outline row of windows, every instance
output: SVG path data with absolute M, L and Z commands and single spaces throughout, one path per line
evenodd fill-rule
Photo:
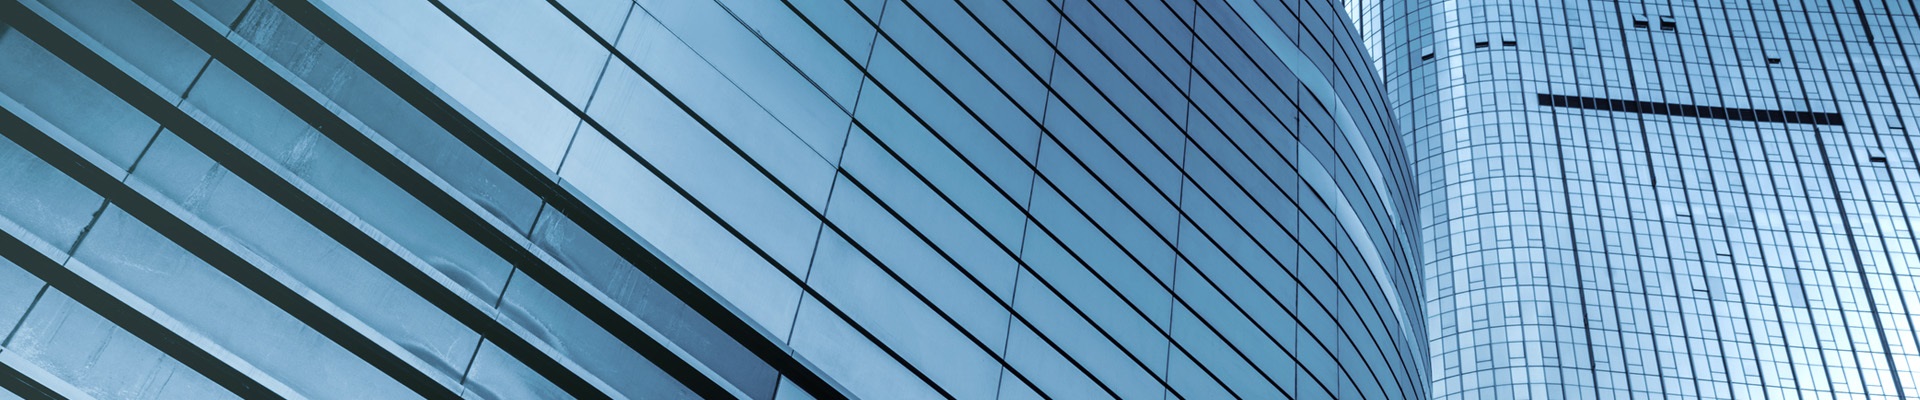
M 1212 281 L 1210 285 L 1221 285 L 1226 276 L 1220 273 L 1235 273 L 1232 268 L 1224 271 L 1207 271 L 1219 264 L 1222 268 L 1236 263 L 1260 262 L 1261 254 L 1225 254 L 1225 265 L 1220 262 L 1191 262 L 1200 256 L 1206 256 L 1206 252 L 1219 252 L 1221 244 L 1216 243 L 1226 237 L 1219 237 L 1219 233 L 1210 233 L 1212 229 L 1221 229 L 1221 225 L 1205 223 L 1195 232 L 1214 243 L 1215 251 L 1203 247 L 1208 246 L 1208 242 L 1198 242 L 1202 247 L 1172 253 L 1180 261 L 1172 272 L 1144 260 L 1157 260 L 1165 257 L 1156 254 L 1164 254 L 1165 250 L 1160 250 L 1160 246 L 1173 246 L 1175 231 L 1186 231 L 1187 225 L 1172 225 L 1153 215 L 1165 215 L 1165 211 L 1193 200 L 1202 200 L 1202 202 L 1213 202 L 1213 208 L 1223 208 L 1221 194 L 1213 194 L 1213 185 L 1183 188 L 1177 179 L 1203 179 L 1206 175 L 1192 175 L 1194 171 L 1183 171 L 1183 173 L 1169 173 L 1168 167 L 1189 161 L 1219 163 L 1221 160 L 1209 160 L 1217 157 L 1209 152 L 1219 152 L 1219 150 L 1206 150 L 1206 148 L 1190 148 L 1190 150 L 1180 150 L 1198 144 L 1198 146 L 1209 146 L 1200 138 L 1165 137 L 1167 133 L 1178 133 L 1187 129 L 1181 129 L 1181 125 L 1189 125 L 1206 119 L 1206 123 L 1221 123 L 1221 121 L 1234 121 L 1211 115 L 1206 108 L 1196 108 L 1194 112 L 1179 112 L 1175 106 L 1188 102 L 1178 96 L 1190 96 L 1190 94 L 1162 94 L 1164 90 L 1212 90 L 1213 86 L 1220 83 L 1208 83 L 1209 79 L 1203 75 L 1196 75 L 1191 88 L 1180 88 L 1184 86 L 1172 77 L 1166 62 L 1176 62 L 1168 58 L 1181 58 L 1171 44 L 1178 41 L 1165 37 L 1165 27 L 1156 27 L 1156 29 L 1135 30 L 1135 33 L 1124 33 L 1130 37 L 1105 37 L 1113 34 L 1102 30 L 1107 24 L 1125 30 L 1130 16 L 1128 12 L 1139 13 L 1139 10 L 1107 10 L 1101 5 L 1100 8 L 1087 8 L 1087 4 L 1067 4 L 1061 8 L 1067 13 L 1064 25 L 1055 25 L 1059 35 L 1069 35 L 1063 39 L 1066 44 L 1053 44 L 1059 46 L 1064 58 L 1049 61 L 1048 93 L 1059 99 L 1047 103 L 1043 115 L 1035 115 L 1027 109 L 1027 121 L 1044 121 L 1039 138 L 1042 147 L 1029 158 L 1029 163 L 1035 163 L 1040 175 L 1033 175 L 1032 190 L 1040 190 L 1033 200 L 1020 200 L 1018 196 L 1008 196 L 1010 192 L 1018 192 L 1017 180 L 1012 185 L 997 185 L 1002 188 L 994 188 L 1003 194 L 1001 199 L 1010 202 L 1010 206 L 1021 206 L 1021 202 L 1033 202 L 1029 208 L 1044 210 L 1048 204 L 1046 202 L 1057 202 L 1046 198 L 1051 189 L 1059 192 L 1075 192 L 1075 196 L 1065 196 L 1059 199 L 1067 201 L 1062 211 L 1081 214 L 1083 217 L 1092 217 L 1092 231 L 1060 231 L 1062 227 L 1072 227 L 1078 223 L 1072 219 L 1057 220 L 1056 217 L 1044 217 L 1044 215 L 1058 215 L 1058 212 L 1032 212 L 1043 216 L 1035 220 L 1039 225 L 1029 225 L 1023 237 L 1027 237 L 1027 244 L 1021 246 L 1051 246 L 1048 242 L 1035 242 L 1038 234 L 1066 245 L 1069 257 L 1058 262 L 1046 262 L 1043 257 L 1031 261 L 1040 267 L 1025 267 L 1025 269 L 1016 269 L 1025 273 L 1040 273 L 1041 287 L 1085 287 L 1071 281 L 1071 275 L 1052 275 L 1050 269 L 1041 269 L 1041 267 L 1052 267 L 1052 265 L 1073 265 L 1073 263 L 1086 263 L 1092 272 L 1092 265 L 1127 265 L 1127 263 L 1139 265 L 1139 270 L 1151 275 L 1133 275 L 1136 272 L 1118 268 L 1117 271 L 1096 271 L 1099 274 L 1091 276 L 1098 280 L 1093 284 L 1108 287 L 1108 291 L 1134 299 L 1120 301 L 1143 319 L 1154 321 L 1154 325 L 1148 325 L 1148 331 L 1135 331 L 1135 329 L 1125 329 L 1125 331 L 1112 331 L 1115 328 L 1128 326 L 1131 321 L 1122 324 L 1125 319 L 1107 319 L 1097 312 L 1109 307 L 1082 296 L 1108 296 L 1108 294 L 1080 294 L 1072 290 L 1054 290 L 1054 296 L 1065 296 L 1078 312 L 1092 314 L 1091 323 L 1112 333 L 1099 333 L 1119 346 L 1123 360 L 1132 360 L 1147 369 L 1155 369 L 1147 365 L 1157 365 L 1148 355 L 1161 350 L 1144 350 L 1142 346 L 1154 346 L 1154 344 L 1134 344 L 1140 340 L 1152 342 L 1154 333 L 1165 337 L 1165 327 L 1153 319 L 1159 319 L 1138 311 L 1164 307 L 1144 302 L 1144 298 L 1157 298 L 1163 294 L 1150 294 L 1155 287 L 1169 287 L 1169 283 L 1177 283 L 1179 279 L 1169 279 L 1167 275 L 1187 275 L 1187 273 L 1205 273 L 1199 277 L 1205 281 Z M 977 98 L 958 98 L 954 93 L 954 83 L 947 83 L 948 75 L 967 77 L 980 71 L 943 71 L 943 69 L 934 69 L 921 58 L 943 58 L 941 54 L 916 54 L 914 50 L 927 50 L 927 52 L 943 48 L 943 42 L 927 42 L 918 46 L 908 46 L 912 40 L 912 31 L 891 31 L 893 18 L 911 17 L 903 21 L 902 29 L 916 29 L 916 18 L 918 23 L 928 23 L 925 12 L 917 13 L 877 12 L 877 17 L 874 13 L 861 13 L 854 23 L 867 23 L 881 27 L 871 45 L 870 60 L 861 63 L 857 58 L 848 61 L 864 65 L 868 77 L 852 116 L 854 136 L 869 135 L 877 139 L 883 152 L 893 152 L 891 148 L 902 148 L 902 142 L 910 142 L 910 140 L 922 140 L 924 137 L 915 137 L 909 134 L 931 128 L 931 134 L 940 138 L 955 134 L 949 130 L 957 124 L 959 128 L 974 124 L 965 119 L 984 119 L 976 115 L 950 115 L 951 114 L 932 112 L 941 108 L 941 102 L 925 104 L 931 98 L 938 98 L 945 91 L 949 97 L 958 101 L 960 108 L 968 113 L 979 106 L 979 102 L 994 102 L 991 100 L 977 100 Z M 1229 340 L 1229 348 L 1242 353 L 1242 360 L 1248 358 L 1244 352 L 1266 352 L 1260 349 L 1265 345 L 1257 342 L 1244 342 L 1246 338 L 1231 338 L 1245 333 L 1259 333 L 1266 336 L 1265 340 L 1276 340 L 1267 329 L 1286 331 L 1286 327 L 1258 327 L 1254 331 L 1242 331 L 1242 329 L 1229 329 L 1231 325 L 1219 325 L 1219 323 L 1231 323 L 1236 317 L 1221 318 L 1223 315 L 1213 315 L 1201 321 L 1212 320 L 1206 329 L 1212 332 L 1213 337 Z M 835 231 L 853 231 L 844 223 L 836 223 L 833 221 L 833 210 L 840 207 L 833 200 L 845 200 L 839 194 L 832 194 L 825 207 L 829 216 L 821 246 L 825 246 L 831 242 L 831 237 L 840 237 L 839 240 L 847 240 L 855 252 L 876 252 L 876 250 L 864 250 L 864 248 L 880 248 L 872 245 L 875 239 L 850 236 L 849 233 L 835 233 Z M 860 181 L 867 181 L 855 171 L 843 183 L 835 183 L 835 192 L 852 188 L 839 188 L 839 185 L 852 185 L 869 195 L 881 198 L 881 211 L 894 207 L 885 199 L 893 190 L 876 190 L 884 185 L 862 185 Z M 1384 344 L 1373 344 L 1373 338 L 1357 337 L 1361 342 L 1352 342 L 1356 337 L 1311 337 L 1319 346 L 1384 346 Z M 1309 305 L 1311 308 L 1338 308 L 1338 304 L 1352 304 L 1352 302 L 1377 302 L 1377 300 L 1365 300 L 1365 298 L 1356 298 L 1356 294 L 1347 294 L 1341 298 L 1325 298 L 1323 301 L 1318 295 Z M 967 315 L 971 313 L 987 312 L 987 310 L 968 310 L 968 308 L 959 308 L 936 298 L 921 301 L 938 311 L 934 313 L 950 313 L 950 315 Z M 1254 292 L 1256 298 L 1246 298 L 1246 293 L 1234 294 L 1222 288 L 1212 288 L 1221 291 L 1221 294 L 1231 294 L 1229 297 L 1238 296 L 1238 300 L 1229 300 L 1231 310 L 1258 306 L 1258 292 Z M 1003 144 L 1010 144 L 1010 142 L 1026 142 L 1035 138 L 1010 138 L 1014 129 L 1000 129 L 1000 127 L 989 127 L 986 133 Z M 875 264 L 878 270 L 896 274 L 903 260 L 886 260 L 877 256 L 862 256 Z M 666 97 L 681 98 L 675 102 L 699 102 L 699 90 L 674 90 L 672 87 L 666 87 Z M 1098 244 L 1098 242 L 1081 242 L 1087 235 L 1107 235 L 1120 254 L 1106 254 L 1106 252 L 1093 252 L 1110 244 Z M 1330 258 L 1334 242 L 1342 242 L 1345 238 L 1329 237 L 1322 240 L 1331 240 L 1325 250 L 1315 250 L 1315 263 L 1331 263 L 1337 258 Z M 1207 308 L 1197 308 L 1191 305 L 1199 301 L 1190 299 L 1191 293 L 1173 298 L 1178 309 L 1184 308 L 1190 312 L 1213 313 Z M 925 79 L 914 75 L 914 69 L 922 69 L 920 72 L 940 80 L 930 84 L 935 92 L 912 92 L 920 79 Z M 894 279 L 906 288 L 906 293 L 913 296 L 927 296 L 924 283 Z M 1137 218 L 1144 225 L 1136 225 L 1126 219 L 1112 219 L 1112 217 L 1102 217 L 1099 212 L 1123 212 L 1145 215 Z M 908 121 L 890 121 L 885 116 L 892 104 L 903 104 Z M 1221 363 L 1231 365 L 1226 359 L 1200 363 L 1201 370 L 1213 375 L 1213 371 L 1233 371 L 1233 369 L 1221 369 Z M 1077 79 L 1090 79 L 1091 92 L 1075 92 L 1073 85 L 1081 85 L 1078 80 L 1062 83 L 1061 78 L 1079 75 Z M 1194 350 L 1188 350 L 1176 339 L 1171 349 L 1174 355 L 1194 360 Z M 1140 182 L 1126 175 L 1110 175 L 1114 169 L 1112 167 L 1127 167 L 1139 171 Z M 983 169 L 983 163 L 976 160 L 977 154 L 960 154 L 968 169 Z M 1375 375 L 1375 377 L 1366 377 L 1359 384 L 1361 387 L 1374 387 L 1381 384 L 1380 379 L 1388 379 L 1392 375 Z M 720 127 L 714 122 L 716 134 L 723 137 L 733 137 L 733 135 L 752 135 L 743 131 L 733 131 L 727 127 Z M 1251 215 L 1241 215 L 1242 223 L 1250 223 L 1246 217 L 1260 217 L 1262 212 L 1270 221 L 1278 216 L 1263 206 L 1254 210 L 1264 210 Z M 1060 165 L 1060 167 L 1078 167 L 1095 173 L 1088 182 L 1089 176 L 1074 172 L 1073 169 L 1060 169 L 1060 171 L 1048 171 L 1048 165 Z M 905 63 L 890 63 L 888 54 L 895 51 L 893 48 L 913 48 L 901 55 Z M 939 146 L 947 146 L 951 149 L 965 144 L 953 144 L 962 141 L 960 137 L 950 137 L 948 140 L 939 140 Z M 981 338 L 981 333 L 967 333 L 960 340 L 975 340 L 975 342 L 993 342 L 990 338 Z M 1332 380 L 1314 376 L 1324 374 L 1302 375 L 1302 380 L 1312 376 L 1316 385 L 1334 385 Z M 1134 57 L 1120 58 L 1121 54 L 1138 54 L 1153 63 L 1124 62 Z M 906 361 L 908 369 L 930 369 L 926 362 Z M 1213 379 L 1215 385 L 1229 383 L 1234 378 L 1224 373 Z M 818 287 L 818 285 L 832 285 L 807 277 L 803 280 L 808 287 Z M 1128 113 L 1109 113 L 1100 102 L 1106 102 L 1117 110 L 1134 110 Z M 940 231 L 915 222 L 907 229 L 924 229 L 930 233 Z M 1023 63 L 1031 75 L 1039 75 L 1039 65 Z M 1118 135 L 1127 131 L 1147 131 L 1144 137 L 1129 137 L 1129 135 Z M 1256 280 L 1254 283 L 1261 283 L 1260 279 L 1247 274 L 1251 272 L 1243 267 L 1238 276 Z M 1091 48 L 1078 48 L 1069 44 L 1073 44 L 1073 37 L 1090 42 L 1083 42 L 1083 46 L 1091 44 Z M 840 167 L 848 167 L 850 162 L 856 162 L 856 158 L 851 158 L 852 154 L 845 154 Z M 919 161 L 913 158 L 905 158 L 914 154 L 904 154 L 895 158 L 904 158 L 899 163 L 913 164 Z M 1258 244 L 1256 248 L 1286 248 L 1288 244 Z M 719 200 L 708 200 L 703 194 L 693 194 L 697 202 L 707 202 L 708 205 Z M 1120 379 L 1133 386 L 1133 383 L 1154 383 L 1148 379 Z M 851 53 L 844 49 L 849 48 L 847 42 L 832 42 L 848 54 L 859 54 L 853 49 Z M 1275 256 L 1265 256 L 1268 260 L 1287 264 L 1290 256 L 1282 256 L 1276 261 Z M 1027 157 L 1023 151 L 1010 146 L 1010 156 Z M 1385 329 L 1369 329 L 1369 335 L 1391 335 Z M 1230 176 L 1227 183 L 1239 182 L 1236 185 L 1249 185 L 1258 181 L 1241 181 Z M 962 194 L 951 194 L 941 188 L 935 188 L 935 193 L 942 196 L 962 196 Z M 1317 106 L 1317 100 L 1300 99 L 1302 106 Z M 1068 185 L 1088 185 L 1091 190 L 1070 190 Z M 987 121 L 1020 121 L 1020 117 L 1002 117 L 1002 119 L 987 119 Z M 1028 294 L 1012 294 L 1017 313 L 1021 297 Z M 920 167 L 907 167 L 912 175 L 924 175 Z M 814 256 L 812 268 L 823 267 L 820 256 Z M 976 345 L 990 354 L 1003 352 L 987 346 Z M 1271 104 L 1271 102 L 1260 108 L 1286 108 L 1288 104 Z M 1017 247 L 1011 244 L 1004 244 L 1005 237 L 1000 238 L 1002 251 Z M 756 242 L 761 240 L 779 240 L 778 235 L 750 239 Z M 1215 38 L 1215 40 L 1202 40 L 1202 42 L 1233 42 L 1231 38 Z M 1066 152 L 1066 158 L 1048 158 L 1048 154 Z M 936 245 L 932 252 L 956 252 Z M 1156 56 L 1160 50 L 1175 50 L 1175 54 Z M 748 163 L 758 162 L 762 157 L 749 154 Z M 1179 248 L 1187 248 L 1188 237 L 1179 240 Z M 776 177 L 776 185 L 787 185 L 787 179 Z M 1313 124 L 1328 128 L 1330 124 L 1320 119 Z M 972 54 L 963 55 L 959 65 L 965 65 Z M 1081 119 L 1081 123 L 1087 123 L 1087 127 L 1077 127 L 1072 119 Z M 1099 261 L 1098 258 L 1110 258 L 1110 256 L 1122 256 L 1119 260 Z M 693 46 L 693 51 L 706 53 L 705 46 Z M 884 325 L 875 321 L 860 321 L 862 325 Z M 1111 197 L 1089 196 L 1103 190 Z M 1313 235 L 1323 235 L 1320 231 L 1328 227 L 1315 227 Z M 1361 315 L 1377 315 L 1373 310 L 1361 310 Z M 1244 390 L 1246 385 L 1229 385 L 1233 390 Z M 1044 35 L 1044 29 L 1028 29 L 1037 35 Z M 945 28 L 931 37 L 920 38 L 936 38 L 945 35 Z M 1033 325 L 1016 317 L 1016 325 Z M 1183 152 L 1187 155 L 1183 161 L 1172 157 Z M 697 107 L 690 111 L 696 117 L 703 114 Z M 1310 221 L 1329 221 L 1331 214 Z M 1103 379 L 1104 385 L 1117 385 L 1112 379 Z M 503 56 L 516 59 L 511 48 Z M 687 63 L 659 63 L 664 70 L 664 65 L 687 65 Z M 1033 127 L 1015 127 L 1030 134 Z M 655 158 L 655 156 L 642 156 L 648 160 L 666 160 L 666 158 Z M 1259 290 L 1276 290 L 1272 283 Z M 1375 373 L 1386 373 L 1392 369 L 1375 369 Z M 1185 215 L 1185 219 L 1197 219 L 1204 222 L 1195 215 Z M 1306 115 L 1325 115 L 1325 112 L 1309 112 Z M 1139 92 L 1129 92 L 1128 87 L 1138 87 Z M 968 387 L 968 385 L 943 385 L 943 387 Z M 781 167 L 768 167 L 770 171 L 781 171 Z M 1273 381 L 1273 376 L 1261 373 L 1268 376 L 1259 378 Z M 1002 31 L 993 31 L 991 35 L 1005 35 Z M 766 198 L 766 196 L 743 196 L 743 198 Z M 991 198 L 984 198 L 975 202 L 991 202 Z M 1356 379 L 1357 375 L 1346 375 L 1344 379 Z M 1281 147 L 1298 146 L 1298 144 L 1279 144 Z M 641 68 L 653 73 L 654 70 L 646 65 Z M 674 171 L 665 171 L 668 177 L 674 177 Z M 1018 377 L 1020 369 L 1012 369 L 1012 373 Z M 1135 392 L 1135 388 L 1125 388 L 1123 392 Z M 1119 156 L 1119 160 L 1112 160 L 1108 154 Z M 972 210 L 955 211 L 972 215 Z M 1027 17 L 1027 23 L 1033 23 L 1035 17 Z M 900 6 L 908 6 L 908 12 L 914 12 L 908 4 L 900 4 Z M 577 141 L 573 148 L 583 150 Z M 1016 281 L 1030 278 L 1023 274 Z M 1188 113 L 1184 120 L 1176 115 Z M 949 356 L 930 356 L 938 360 Z M 1203 390 L 1197 387 L 1189 387 L 1186 390 Z M 869 116 L 870 110 L 882 110 Z M 1199 208 L 1193 212 L 1204 212 L 1206 208 Z M 1155 13 L 1145 13 L 1149 20 Z M 749 223 L 735 223 L 735 228 Z M 533 71 L 537 82 L 540 73 Z M 821 25 L 818 21 L 810 21 L 812 25 Z M 1149 37 L 1132 37 L 1143 33 Z M 1079 131 L 1079 129 L 1096 129 L 1096 131 Z M 1102 142 L 1085 142 L 1085 140 L 1102 140 Z M 1361 196 L 1370 200 L 1378 196 Z M 1312 279 L 1303 275 L 1295 279 Z M 766 317 L 766 319 L 783 319 L 783 317 Z M 1325 363 L 1308 363 L 1308 365 L 1325 365 Z M 1221 8 L 1215 8 L 1215 14 L 1223 11 Z M 1241 118 L 1248 109 L 1243 106 Z M 1250 317 L 1246 311 L 1239 317 Z M 1207 48 L 1194 48 L 1193 53 Z M 1242 149 L 1247 144 L 1234 144 Z M 1094 373 L 1107 373 L 1094 368 Z M 674 27 L 666 27 L 668 31 L 676 31 Z M 954 48 L 954 44 L 947 44 L 945 48 Z M 1208 87 L 1200 87 L 1200 83 L 1208 83 Z M 935 106 L 933 110 L 925 110 L 927 106 Z M 835 296 L 851 296 L 851 294 L 835 294 Z M 1004 167 L 1004 165 L 989 165 L 989 167 Z M 1288 315 L 1288 313 L 1273 313 L 1273 315 Z M 1269 358 L 1254 358 L 1254 360 L 1269 360 Z M 479 35 L 486 37 L 483 28 Z M 895 4 L 887 4 L 887 8 L 893 8 Z M 664 83 L 673 79 L 659 79 Z M 1160 83 L 1167 83 L 1169 87 L 1162 87 Z M 1265 294 L 1267 298 L 1273 298 L 1273 294 Z M 1046 338 L 1046 340 L 1060 340 L 1060 338 Z M 1348 340 L 1350 344 L 1342 344 L 1342 340 Z M 1201 269 L 1190 269 L 1189 264 Z M 684 41 L 689 35 L 680 35 Z M 941 65 L 954 65 L 954 63 L 941 63 Z M 1140 237 L 1139 233 L 1146 233 L 1146 237 Z M 1311 317 L 1311 312 L 1301 318 Z M 1014 33 L 1021 33 L 1017 26 Z M 1154 35 L 1160 35 L 1156 43 Z M 852 142 L 849 142 L 849 150 L 852 150 Z M 1100 146 L 1106 146 L 1106 150 L 1100 150 Z M 1020 287 L 1020 283 L 1014 283 L 1014 287 Z M 1146 333 L 1146 337 L 1140 337 L 1140 333 Z M 905 129 L 903 133 L 894 129 Z M 564 178 L 568 173 L 561 171 Z M 1062 21 L 1052 21 L 1052 23 L 1062 23 Z M 1286 155 L 1278 160 L 1286 160 Z M 1187 192 L 1187 194 L 1177 194 L 1177 192 Z M 1286 194 L 1286 196 L 1296 196 L 1296 194 Z M 1112 204 L 1112 206 L 1102 206 L 1102 204 Z M 983 285 L 983 287 L 993 287 L 993 285 Z M 1302 354 L 1302 358 L 1312 354 Z M 999 362 L 1007 366 L 1009 362 Z M 1089 109 L 1089 100 L 1093 100 Z M 1179 217 L 1170 221 L 1179 221 Z M 861 319 L 855 314 L 854 319 Z
M 1614 4 L 1464 3 L 1409 7 L 1379 18 L 1400 24 L 1382 28 L 1388 89 L 1411 145 L 1419 180 L 1436 398 L 1741 398 L 1790 397 L 1893 398 L 1920 388 L 1904 364 L 1915 357 L 1912 320 L 1900 293 L 1913 284 L 1914 234 L 1904 218 L 1920 209 L 1901 195 L 1916 183 L 1912 146 L 1901 139 L 1910 108 L 1898 93 L 1912 92 L 1910 37 L 1916 12 L 1907 4 L 1876 3 L 1862 11 L 1852 3 L 1715 3 L 1638 1 Z M 1513 37 L 1519 51 L 1474 51 L 1473 45 Z M 1712 107 L 1790 111 L 1777 114 L 1717 114 Z

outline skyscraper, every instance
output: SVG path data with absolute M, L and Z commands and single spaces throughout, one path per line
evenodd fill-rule
M 1582 1 L 1391 1 L 1349 5 L 1378 44 L 1389 95 L 1409 144 L 1419 188 L 1435 398 L 1890 398 L 1920 396 L 1920 339 L 1910 305 L 1920 299 L 1916 234 L 1914 104 L 1920 22 L 1913 3 L 1901 1 Z
M 0 393 L 30 398 L 1100 398 L 1426 398 L 1429 379 L 1411 161 L 1357 33 L 1335 3 L 1258 0 L 1037 1 L 505 0 L 0 0 L 0 328 Z

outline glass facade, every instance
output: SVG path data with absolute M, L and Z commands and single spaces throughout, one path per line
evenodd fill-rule
M 1895 398 L 1920 396 L 1920 335 L 1911 305 L 1920 303 L 1916 222 L 1915 100 L 1920 20 L 1913 3 L 1893 1 L 1740 1 L 1386 1 L 1348 9 L 1373 12 L 1359 18 L 1383 44 L 1380 63 L 1417 175 L 1434 398 L 1688 398 Z
M 1429 378 L 1412 159 L 1358 33 L 1337 3 L 1254 0 L 843 0 L 0 0 L 0 353 L 0 398 L 1190 398 L 1427 398 Z

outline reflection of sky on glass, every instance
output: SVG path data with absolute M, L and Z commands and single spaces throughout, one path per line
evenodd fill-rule
M 1303 357 L 1292 332 L 1325 332 L 1315 345 L 1328 358 L 1355 351 L 1402 361 L 1376 337 L 1363 350 L 1343 350 L 1330 321 L 1351 307 L 1393 322 L 1381 338 L 1414 332 L 1401 297 L 1412 295 L 1402 237 L 1397 146 L 1374 133 L 1386 129 L 1375 89 L 1339 94 L 1366 85 L 1363 65 L 1301 51 L 1288 36 L 1256 34 L 1226 6 L 1171 3 L 1133 7 L 1027 4 L 843 4 L 795 2 L 790 9 L 726 1 L 641 3 L 623 23 L 590 24 L 584 32 L 540 10 L 449 4 L 453 14 L 493 41 L 506 56 L 525 64 L 529 73 L 460 79 L 545 82 L 581 117 L 557 174 L 750 316 L 826 368 L 924 382 L 956 396 L 1014 383 L 1044 393 L 1056 380 L 1093 393 L 1269 394 L 1335 388 L 1340 375 L 1372 391 L 1397 393 L 1424 379 L 1402 366 L 1362 378 Z M 442 27 L 399 22 L 405 5 L 341 1 L 340 11 L 383 42 Z M 1292 295 L 1305 284 L 1356 285 L 1356 278 L 1391 296 Z M 577 64 L 542 55 L 553 51 L 607 60 L 598 73 L 569 72 Z M 492 71 L 490 67 L 421 72 L 432 82 Z M 402 59 L 442 57 L 434 44 L 393 49 Z M 1284 35 L 1308 39 L 1298 22 L 1262 19 L 1253 30 L 1286 25 Z M 1064 377 L 1017 367 L 1028 362 L 1073 366 Z M 584 76 L 597 84 L 584 101 L 562 89 Z M 1188 383 L 1165 368 L 1180 364 L 1211 378 Z M 1317 276 L 1262 270 L 1324 264 Z M 873 345 L 810 335 L 874 335 Z M 1185 15 L 1207 16 L 1196 43 Z M 546 139 L 506 134 L 531 152 Z M 1272 319 L 1310 305 L 1324 314 Z M 806 316 L 838 314 L 851 322 L 809 321 Z M 1311 183 L 1296 178 L 1298 167 L 1319 171 Z M 1198 323 L 1199 338 L 1174 333 Z M 577 43 L 595 44 L 573 53 L 558 49 Z M 1291 50 L 1276 60 L 1273 39 Z M 1342 24 L 1336 9 L 1314 11 Z M 455 98 L 504 94 L 448 92 Z M 1011 352 L 1022 341 L 1040 352 Z M 1295 219 L 1303 206 L 1316 222 Z
M 393 398 L 808 397 L 919 398 L 1421 398 L 1428 384 L 1411 159 L 1359 37 L 1335 4 L 1256 1 L 940 1 L 556 0 L 82 1 L 0 0 L 0 45 L 0 184 L 18 193 L 0 197 L 0 249 L 8 249 L 0 274 L 0 377 L 21 397 L 187 398 L 250 397 Z
M 1920 264 L 1911 225 L 1912 143 L 1906 136 L 1914 78 L 1902 67 L 1913 62 L 1898 40 L 1918 31 L 1905 5 L 1785 2 L 1760 4 L 1450 2 L 1436 5 L 1360 4 L 1363 36 L 1379 39 L 1390 99 L 1410 138 L 1420 187 L 1434 390 L 1439 398 L 1523 397 L 1858 398 L 1920 394 L 1920 380 L 1907 369 L 1917 341 L 1906 299 L 1915 284 L 1908 266 Z

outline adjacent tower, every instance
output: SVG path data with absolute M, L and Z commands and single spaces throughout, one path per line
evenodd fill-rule
M 1915 147 L 1915 64 L 1920 62 L 1920 18 L 1908 1 L 1415 1 L 1351 6 L 1384 45 L 1380 57 L 1396 116 L 1409 140 L 1419 188 L 1435 398 L 1888 398 L 1920 396 L 1920 340 L 1911 306 L 1920 300 L 1914 221 L 1920 220 Z

